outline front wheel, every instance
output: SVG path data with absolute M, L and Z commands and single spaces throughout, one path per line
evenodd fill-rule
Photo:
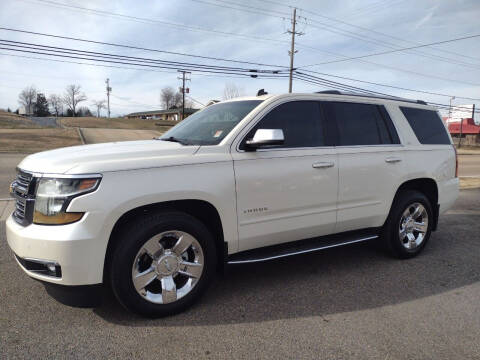
M 431 229 L 433 221 L 433 214 L 430 202 L 425 195 L 417 191 L 407 190 L 399 193 L 395 200 L 383 230 L 383 236 L 390 253 L 396 257 L 401 258 L 410 258 L 419 254 L 426 245 L 431 233 Z
M 148 216 L 132 226 L 121 235 L 120 243 L 113 255 L 110 269 L 112 289 L 120 303 L 133 312 L 150 317 L 159 317 L 177 313 L 185 309 L 195 302 L 205 290 L 214 271 L 216 255 L 213 237 L 205 226 L 198 220 L 190 215 L 178 212 L 163 212 Z

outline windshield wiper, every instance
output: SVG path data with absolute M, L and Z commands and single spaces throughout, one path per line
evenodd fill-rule
M 167 138 L 156 138 L 159 140 L 166 141 L 175 142 L 179 143 L 183 145 L 187 145 L 188 144 L 184 141 L 180 139 L 176 138 L 172 136 L 171 136 Z

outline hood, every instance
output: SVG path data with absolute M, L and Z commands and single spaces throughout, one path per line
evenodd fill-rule
M 19 168 L 26 171 L 42 173 L 73 174 L 99 173 L 109 171 L 127 170 L 162 166 L 175 165 L 192 162 L 191 156 L 198 150 L 199 146 L 185 146 L 178 143 L 156 140 L 144 140 L 142 141 L 129 141 L 77 146 L 57 149 L 38 153 L 28 156 L 19 164 Z

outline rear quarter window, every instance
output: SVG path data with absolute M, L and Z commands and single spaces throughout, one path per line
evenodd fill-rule
M 400 109 L 408 121 L 418 140 L 422 144 L 451 144 L 451 142 L 444 125 L 440 117 L 436 111 L 416 108 L 404 107 L 400 107 Z

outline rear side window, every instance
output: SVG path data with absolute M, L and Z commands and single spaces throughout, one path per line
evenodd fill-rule
M 257 129 L 282 129 L 284 134 L 285 140 L 284 144 L 274 148 L 289 148 L 316 147 L 324 145 L 324 133 L 321 127 L 320 106 L 318 102 L 312 101 L 293 101 L 279 105 L 267 114 L 247 135 L 241 145 L 239 149 L 245 149 L 245 140 L 253 138 Z
M 399 139 L 393 124 L 387 112 L 383 106 L 379 106 L 372 104 L 351 103 L 341 102 L 325 102 L 325 115 L 328 121 L 335 121 L 337 126 L 338 136 L 337 143 L 341 146 L 366 145 L 399 144 Z
M 414 108 L 404 107 L 400 107 L 400 109 L 403 113 L 414 132 L 417 138 L 421 144 L 451 144 L 450 139 L 440 117 L 436 111 Z

